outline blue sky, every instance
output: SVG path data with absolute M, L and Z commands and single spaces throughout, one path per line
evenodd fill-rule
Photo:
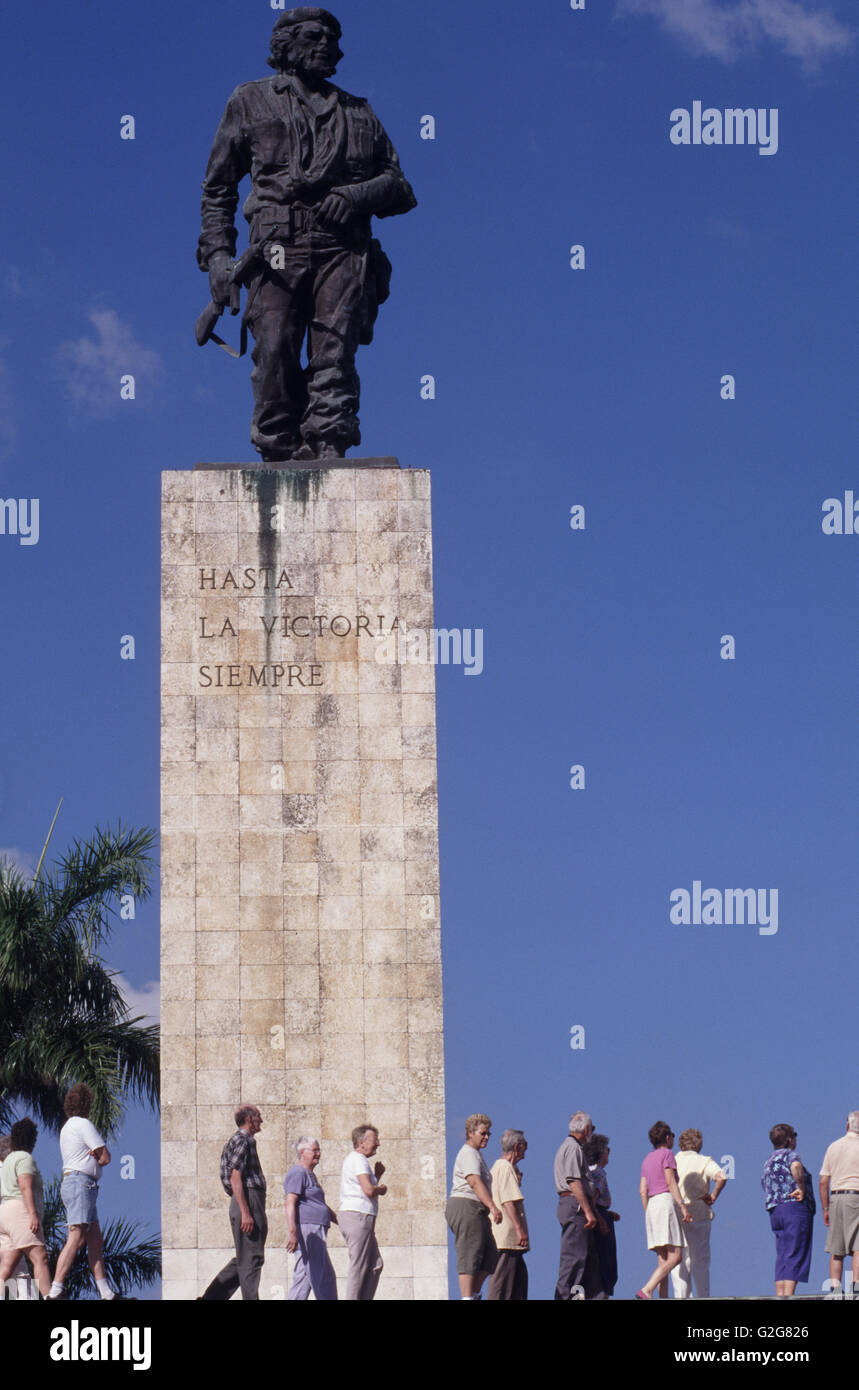
M 630 1297 L 650 1270 L 636 1185 L 653 1120 L 703 1129 L 706 1153 L 736 1160 L 714 1227 L 713 1293 L 769 1291 L 774 1254 L 758 1181 L 772 1123 L 790 1121 L 812 1172 L 855 1106 L 856 762 L 855 537 L 822 534 L 822 502 L 855 488 L 855 149 L 851 138 L 857 25 L 847 1 L 588 0 L 582 12 L 561 1 L 423 6 L 349 0 L 334 7 L 345 29 L 337 83 L 370 99 L 396 145 L 420 207 L 379 227 L 395 276 L 372 347 L 361 354 L 363 454 L 390 454 L 432 472 L 437 626 L 484 629 L 484 674 L 438 669 L 439 771 L 449 1150 L 471 1110 L 525 1130 L 532 1296 L 550 1297 L 558 1263 L 550 1161 L 572 1110 L 586 1107 L 612 1141 L 611 1184 L 620 1221 L 620 1295 Z M 7 21 L 4 83 L 3 327 L 0 336 L 0 496 L 40 499 L 39 544 L 0 534 L 4 630 L 0 847 L 33 865 L 61 794 L 58 846 L 106 821 L 158 824 L 158 473 L 204 460 L 248 461 L 249 371 L 192 338 L 209 289 L 194 265 L 200 183 L 219 114 L 235 85 L 267 74 L 269 4 L 148 2 L 135 8 L 98 2 L 52 18 L 18 7 Z M 780 930 L 671 924 L 668 894 L 698 879 L 707 887 L 778 888 Z M 669 114 L 698 100 L 713 108 L 777 108 L 780 148 L 672 145 Z M 103 1207 L 158 1225 L 158 1122 L 133 1111 L 116 1150 L 136 1156 L 133 1184 L 109 1169 Z M 148 1008 L 157 1002 L 158 913 L 155 899 L 115 936 L 111 961 Z M 819 1217 L 810 1292 L 828 1273 Z M 136 375 L 136 399 L 119 400 L 122 373 Z M 135 115 L 136 140 L 119 140 L 122 115 Z M 570 765 L 585 766 L 585 790 L 570 790 Z M 422 115 L 436 116 L 436 140 L 419 138 Z M 586 507 L 585 530 L 569 529 L 571 505 Z M 51 1172 L 53 1141 L 40 1140 L 36 1158 Z M 119 660 L 122 635 L 135 636 L 135 661 Z M 736 660 L 720 659 L 722 634 L 735 636 Z M 585 246 L 586 269 L 570 269 L 571 245 Z M 736 377 L 736 400 L 720 399 L 723 374 Z M 436 377 L 436 399 L 420 399 L 423 374 Z M 585 1049 L 569 1048 L 572 1025 L 585 1026 Z

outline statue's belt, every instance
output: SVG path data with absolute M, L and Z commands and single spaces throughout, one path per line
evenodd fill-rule
M 318 228 L 315 208 L 294 204 L 289 204 L 276 209 L 278 227 L 287 237 Z M 262 220 L 265 214 L 261 215 L 261 226 L 269 226 L 268 219 Z

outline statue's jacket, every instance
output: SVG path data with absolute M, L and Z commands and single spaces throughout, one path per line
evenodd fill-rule
M 301 217 L 332 191 L 343 195 L 353 205 L 348 234 L 355 244 L 369 241 L 370 219 L 404 213 L 416 206 L 415 196 L 401 170 L 395 150 L 369 103 L 325 82 L 312 107 L 294 79 L 283 73 L 274 77 L 241 85 L 230 97 L 214 140 L 203 185 L 202 229 L 197 252 L 198 263 L 205 271 L 216 251 L 235 257 L 237 235 L 235 220 L 240 180 L 250 174 L 252 187 L 242 209 L 255 239 L 274 223 L 301 227 Z

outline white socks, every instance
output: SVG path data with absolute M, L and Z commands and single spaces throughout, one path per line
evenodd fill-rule
M 102 1301 L 108 1301 L 113 1300 L 116 1296 L 107 1279 L 103 1278 L 95 1281 Z M 59 1298 L 62 1293 L 64 1285 L 55 1281 L 52 1282 L 49 1294 L 49 1298 L 54 1299 Z

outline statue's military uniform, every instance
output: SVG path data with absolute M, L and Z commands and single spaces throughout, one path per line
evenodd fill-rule
M 387 135 L 368 103 L 328 83 L 309 95 L 289 74 L 241 85 L 231 96 L 215 138 L 203 186 L 202 229 L 196 259 L 205 271 L 218 251 L 235 256 L 237 234 L 234 224 L 240 179 L 250 173 L 253 187 L 242 209 L 250 225 L 250 241 L 266 243 L 248 278 L 246 319 L 255 340 L 252 380 L 255 400 L 251 439 L 265 459 L 290 458 L 302 440 L 323 441 L 340 452 L 361 441 L 358 424 L 359 384 L 354 361 L 359 341 L 369 341 L 377 294 L 378 243 L 371 243 L 371 218 L 406 213 L 417 204 Z M 338 193 L 350 203 L 351 215 L 345 226 L 320 225 L 314 211 L 329 193 Z M 308 364 L 303 369 L 299 355 L 306 335 Z

